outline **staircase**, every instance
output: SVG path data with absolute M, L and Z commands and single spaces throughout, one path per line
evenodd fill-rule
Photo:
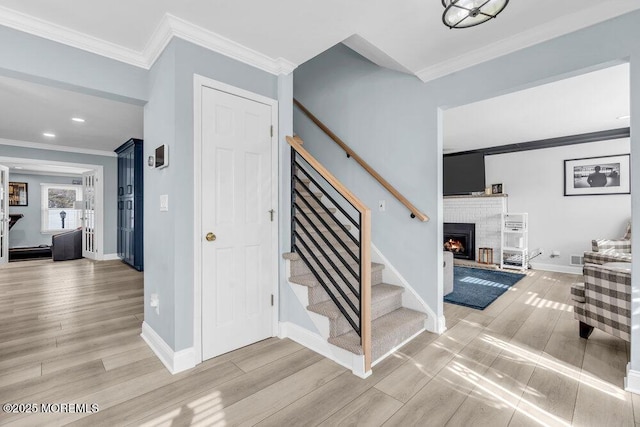
M 426 313 L 403 307 L 405 287 L 383 282 L 384 264 L 369 261 L 370 243 L 366 221 L 357 222 L 358 211 L 337 203 L 323 179 L 328 172 L 317 164 L 311 164 L 316 160 L 300 146 L 301 141 L 291 139 L 293 162 L 292 170 L 292 252 L 283 255 L 288 262 L 289 281 L 300 301 L 304 304 L 322 337 L 332 349 L 340 349 L 364 360 L 364 368 L 352 367 L 353 372 L 366 377 L 370 372 L 370 367 L 425 329 Z M 332 175 L 327 182 L 340 193 Z M 302 156 L 306 162 L 296 161 L 296 153 Z M 370 337 L 370 345 L 366 344 L 366 337 Z

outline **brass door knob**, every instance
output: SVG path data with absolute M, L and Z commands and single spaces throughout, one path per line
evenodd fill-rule
M 210 232 L 206 234 L 206 240 L 210 242 L 216 240 L 216 237 L 214 233 Z

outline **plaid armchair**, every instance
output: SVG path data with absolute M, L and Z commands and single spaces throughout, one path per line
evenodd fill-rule
M 571 291 L 574 308 L 574 317 L 580 321 L 580 337 L 587 339 L 595 327 L 612 335 L 619 337 L 626 341 L 630 341 L 631 293 L 631 272 L 626 270 L 618 269 L 596 264 L 585 264 L 583 269 L 584 283 L 577 283 L 573 285 Z
M 623 237 L 619 239 L 602 239 L 592 240 L 592 251 L 584 252 L 584 264 L 603 264 L 611 262 L 631 262 L 631 223 L 628 223 L 627 228 Z

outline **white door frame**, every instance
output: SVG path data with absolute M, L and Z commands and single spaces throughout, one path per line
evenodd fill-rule
M 97 181 L 96 190 L 96 239 L 98 243 L 97 250 L 97 260 L 105 260 L 104 251 L 104 178 L 104 167 L 100 165 L 85 164 L 47 160 L 9 157 L 0 157 L 0 163 L 18 163 L 40 165 L 51 165 L 72 167 L 88 169 L 92 169 L 96 171 L 96 177 Z M 30 172 L 26 171 L 23 173 L 27 174 Z
M 0 199 L 1 204 L 0 208 L 4 213 L 3 217 L 0 217 L 0 234 L 4 233 L 0 239 L 2 239 L 2 244 L 0 248 L 0 266 L 6 265 L 9 261 L 9 203 L 8 184 L 10 179 L 9 174 L 9 167 L 0 164 L 0 172 L 5 171 L 4 182 L 0 188 L 0 194 L 2 194 L 2 199 Z
M 193 345 L 195 356 L 195 364 L 202 363 L 202 253 L 201 246 L 203 239 L 201 208 L 202 210 L 202 167 L 201 163 L 202 147 L 202 88 L 206 87 L 271 106 L 273 131 L 271 139 L 272 149 L 271 158 L 272 174 L 272 208 L 277 211 L 271 229 L 273 261 L 272 259 L 272 292 L 274 296 L 274 304 L 272 314 L 272 336 L 277 336 L 278 331 L 279 297 L 278 269 L 279 225 L 277 208 L 279 199 L 278 172 L 278 101 L 237 87 L 196 74 L 194 74 L 194 197 L 194 304 L 194 328 Z

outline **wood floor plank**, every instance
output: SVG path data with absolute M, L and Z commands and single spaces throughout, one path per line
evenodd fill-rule
M 375 386 L 379 390 L 400 401 L 406 402 L 436 375 L 460 351 L 484 329 L 484 325 L 476 322 L 461 320 L 444 335 L 438 338 L 430 345 L 406 362 Z
M 251 426 L 264 419 L 345 372 L 345 368 L 327 359 L 322 359 L 316 363 L 280 381 L 269 386 L 230 406 L 224 408 L 224 416 L 225 422 L 232 425 Z
M 367 391 L 345 406 L 319 425 L 323 427 L 355 426 L 368 427 L 374 427 L 383 425 L 386 421 L 402 407 L 402 403 L 381 392 L 374 388 Z
M 20 369 L 7 371 L 0 371 L 4 373 L 0 377 L 0 389 L 6 386 L 21 382 L 42 376 L 42 363 L 34 363 L 36 364 L 23 365 Z
M 215 365 L 210 369 L 198 373 L 198 375 L 188 377 L 153 390 L 143 395 L 79 420 L 68 425 L 103 426 L 123 425 L 131 420 L 149 415 L 154 412 L 159 411 L 181 401 L 187 396 L 197 390 L 201 390 L 205 387 L 214 390 L 216 386 L 244 373 L 231 362 Z
M 194 390 L 166 411 L 157 410 L 138 416 L 130 415 L 130 422 L 132 426 L 147 425 L 155 425 L 170 416 L 171 422 L 177 425 L 188 425 L 193 415 L 191 409 L 174 413 L 176 408 L 188 408 L 199 407 L 205 402 L 216 401 L 216 405 L 222 409 L 250 396 L 271 385 L 322 360 L 321 356 L 307 349 L 303 349 L 271 363 L 262 368 L 236 377 L 214 388 L 204 387 L 200 390 Z M 217 364 L 217 360 L 213 359 L 207 363 Z M 232 363 L 230 360 L 223 363 Z
M 403 425 L 453 426 L 632 425 L 640 420 L 640 399 L 622 390 L 629 353 L 629 343 L 596 330 L 588 341 L 579 338 L 571 309 L 570 285 L 581 277 L 567 274 L 532 271 L 483 311 L 444 303 L 447 331 L 439 336 L 425 332 L 373 368 L 373 374 L 364 381 L 334 363 L 288 339 L 271 338 L 206 361 L 189 370 L 172 376 L 140 337 L 143 314 L 143 275 L 119 262 L 80 260 L 57 263 L 42 261 L 15 263 L 0 268 L 0 400 L 13 401 L 19 399 L 99 405 L 99 413 L 0 414 L 0 424 L 25 426 L 74 425 L 98 426 L 279 425 Z
M 234 363 L 241 369 L 246 372 L 259 368 L 285 356 L 294 352 L 301 350 L 303 346 L 291 340 L 287 340 L 287 341 L 278 346 L 271 351 L 259 352 L 255 352 L 244 357 L 239 357 L 234 359 Z
M 607 334 L 597 334 L 594 333 L 587 341 L 582 369 L 579 379 L 579 388 L 574 413 L 574 421 L 575 425 L 594 426 L 611 426 L 632 425 L 634 421 L 633 406 L 631 395 L 623 389 L 624 385 L 621 381 L 625 372 L 627 360 L 624 341 L 612 339 Z

